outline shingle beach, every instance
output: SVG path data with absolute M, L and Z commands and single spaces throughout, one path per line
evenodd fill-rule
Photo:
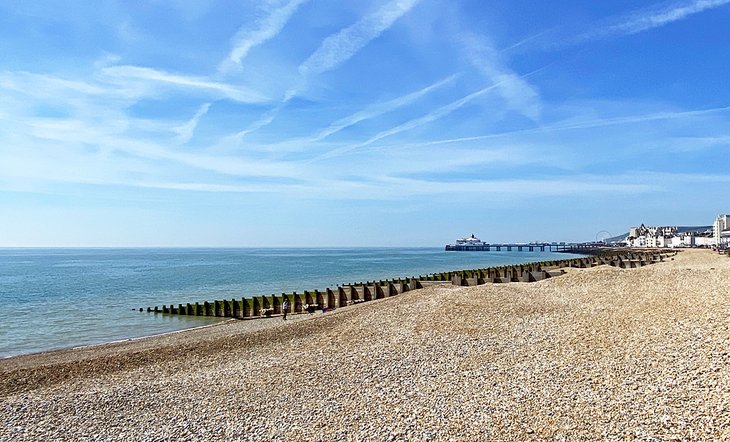
M 122 343 L 0 360 L 0 441 L 47 440 L 435 440 L 730 440 L 730 258 L 707 251 L 687 250 L 661 263 L 630 270 L 607 266 L 569 270 L 566 275 L 533 283 L 490 284 L 476 287 L 436 286 L 325 313 L 247 321 L 230 321 L 217 326 Z

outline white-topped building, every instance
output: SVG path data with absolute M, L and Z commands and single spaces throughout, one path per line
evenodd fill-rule
M 642 224 L 640 227 L 631 227 L 628 236 L 623 242 L 629 247 L 670 248 L 701 247 L 711 247 L 715 245 L 716 241 L 713 237 L 708 227 L 702 229 L 698 228 L 693 228 L 670 226 L 649 227 Z M 724 216 L 725 228 L 730 228 L 730 216 Z M 730 237 L 730 230 L 725 234 Z
M 717 247 L 730 243 L 730 215 L 724 214 L 726 215 L 718 215 L 713 225 L 713 233 L 714 243 Z
M 486 243 L 485 243 L 479 239 L 473 234 L 469 237 L 458 239 L 456 240 L 456 244 L 459 245 L 486 245 Z

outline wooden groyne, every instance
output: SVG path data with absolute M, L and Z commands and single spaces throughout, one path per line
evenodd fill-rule
M 533 282 L 565 274 L 564 268 L 586 268 L 602 265 L 609 265 L 621 268 L 635 268 L 662 261 L 669 256 L 674 256 L 678 252 L 654 251 L 624 251 L 618 252 L 612 251 L 596 256 L 476 269 L 436 273 L 423 276 L 352 284 L 318 290 L 249 297 L 248 298 L 216 300 L 208 302 L 146 307 L 146 312 L 178 315 L 224 317 L 242 319 L 253 319 L 282 315 L 282 304 L 286 298 L 289 302 L 289 314 L 312 313 L 317 310 L 327 311 L 349 305 L 393 296 L 430 285 L 448 283 L 460 286 L 472 286 L 490 283 Z

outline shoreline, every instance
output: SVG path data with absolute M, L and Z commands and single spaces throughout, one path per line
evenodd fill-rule
M 108 341 L 103 341 L 86 344 L 81 344 L 57 345 L 51 348 L 22 352 L 5 356 L 0 356 L 0 361 L 19 357 L 49 353 L 60 352 L 66 351 L 77 348 L 84 348 L 90 346 L 102 346 L 117 342 L 124 342 L 133 339 L 142 339 L 160 334 L 173 333 L 198 328 L 198 324 L 187 328 L 170 330 L 169 332 L 159 332 L 151 330 L 151 334 L 139 336 L 128 337 L 124 336 L 112 338 Z M 66 250 L 128 250 L 129 248 L 110 247 L 90 248 L 86 247 L 76 248 L 70 248 L 64 247 L 54 248 L 40 247 L 39 250 L 53 249 Z M 272 248 L 222 248 L 186 247 L 179 250 L 240 250 L 250 249 L 253 250 L 269 250 Z M 336 250 L 360 249 L 365 250 L 385 250 L 389 249 L 400 250 L 403 248 L 391 247 L 362 247 L 360 248 L 332 248 Z M 526 261 L 521 260 L 515 264 L 505 264 L 510 265 L 528 264 L 534 261 L 526 257 Z M 412 247 L 411 249 L 435 250 L 438 248 L 432 247 Z M 552 252 L 548 253 L 557 257 L 563 258 L 564 253 Z M 301 248 L 304 250 L 329 250 L 329 248 Z M 136 312 L 144 303 L 140 304 L 131 309 Z M 164 248 L 152 247 L 142 248 L 143 249 L 155 250 Z M 257 320 L 260 318 L 254 317 L 241 318 L 246 320 L 253 319 Z M 251 298 L 262 295 L 248 295 L 243 298 Z M 211 316 L 202 316 L 202 318 L 213 319 L 217 317 Z M 590 256 L 587 254 L 580 254 L 574 253 L 575 256 Z M 225 321 L 228 317 L 225 318 L 221 317 L 219 319 Z M 12 248 L 15 249 L 23 250 L 27 248 Z M 207 299 L 202 301 L 213 301 L 213 299 Z M 194 318 L 197 316 L 181 316 Z M 439 271 L 435 271 L 431 273 L 439 273 Z
M 0 357 L 0 364 L 5 360 L 17 358 L 52 356 L 56 353 L 64 352 L 79 351 L 98 348 L 98 347 L 111 346 L 136 341 L 155 338 L 180 333 L 213 327 L 229 322 L 234 320 L 222 318 L 219 322 L 187 328 L 141 336 L 117 339 L 110 341 L 81 345 L 65 347 L 34 352 Z
M 164 332 L 155 333 L 148 335 L 120 338 L 108 341 L 55 348 L 12 355 L 0 357 L 0 363 L 5 360 L 17 358 L 28 357 L 43 355 L 51 355 L 55 353 L 89 349 L 92 348 L 118 344 L 162 336 L 216 326 L 229 321 L 231 319 L 221 318 L 219 322 L 187 328 L 172 330 Z
M 329 317 L 357 308 L 363 304 L 354 304 L 323 313 L 319 310 L 312 314 L 306 313 L 289 316 L 285 322 L 280 315 L 268 318 L 246 319 L 220 318 L 219 322 L 201 326 L 134 338 L 130 338 L 95 344 L 17 355 L 0 359 L 0 373 L 19 370 L 31 370 L 48 366 L 82 363 L 91 360 L 114 357 L 131 353 L 145 352 L 182 345 L 189 349 L 204 343 L 213 342 L 217 339 L 244 336 L 291 324 L 318 319 L 325 316 Z M 7 390 L 7 379 L 0 379 L 0 398 Z M 368 304 L 377 303 L 391 298 L 384 298 L 368 302 Z
M 198 339 L 196 330 L 222 326 L 226 324 L 241 322 L 245 323 L 250 321 L 257 322 L 248 326 L 241 325 L 236 328 L 244 333 L 266 329 L 276 325 L 272 320 L 278 319 L 281 315 L 274 315 L 270 318 L 258 317 L 237 319 L 221 317 L 219 322 L 205 325 L 136 337 L 119 339 L 111 341 L 85 345 L 74 346 L 16 355 L 0 358 L 0 371 L 6 366 L 13 367 L 31 367 L 38 361 L 48 360 L 52 361 L 65 360 L 72 354 L 92 353 L 96 357 L 97 353 L 113 353 L 124 351 L 124 347 L 130 346 L 134 347 L 134 341 L 150 342 L 153 346 L 156 338 L 166 340 L 177 334 L 185 334 L 192 333 L 189 339 Z M 290 314 L 291 321 L 313 319 L 312 315 L 306 313 Z M 655 249 L 638 248 L 632 249 L 622 249 L 610 248 L 602 251 L 626 251 L 655 252 Z M 576 253 L 568 251 L 556 252 L 549 252 L 556 254 L 568 254 L 588 257 L 596 254 L 594 249 L 594 253 Z M 338 310 L 356 307 L 356 305 L 350 305 L 331 310 L 329 314 L 334 314 Z M 320 315 L 322 312 L 317 312 L 313 315 Z M 446 282 L 443 284 L 450 285 L 450 283 Z M 188 339 L 187 335 L 182 339 Z M 40 365 L 46 364 L 40 361 Z
M 606 266 L 569 270 L 565 275 L 533 283 L 509 283 L 469 287 L 435 286 L 302 318 L 241 321 L 98 348 L 67 351 L 67 358 L 27 357 L 22 365 L 0 361 L 0 394 L 6 406 L 0 409 L 7 437 L 13 440 L 66 437 L 128 438 L 132 439 L 201 438 L 220 440 L 347 440 L 428 439 L 432 440 L 647 439 L 722 439 L 730 436 L 730 286 L 730 258 L 707 251 L 688 250 L 665 262 L 629 270 Z M 265 328 L 240 328 L 262 322 Z

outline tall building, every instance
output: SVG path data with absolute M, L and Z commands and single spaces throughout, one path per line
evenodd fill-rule
M 723 241 L 723 231 L 727 231 L 730 230 L 730 215 L 718 215 L 718 216 L 713 225 L 713 235 L 717 246 L 721 245 Z

